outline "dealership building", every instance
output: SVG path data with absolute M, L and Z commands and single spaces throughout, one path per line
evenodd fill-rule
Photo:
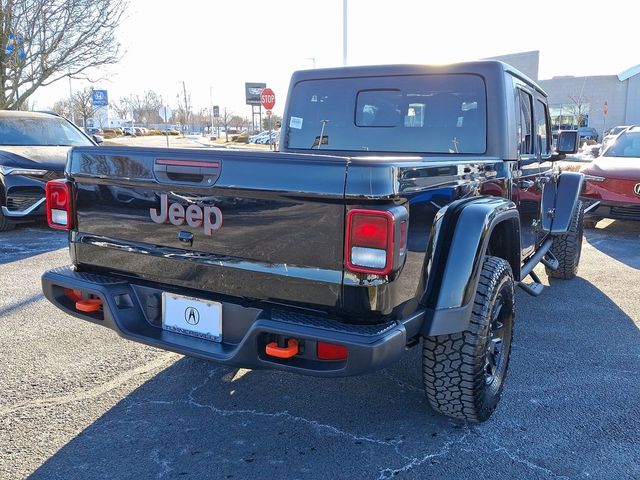
M 538 79 L 539 51 L 531 51 L 500 56 L 491 58 L 509 63 L 520 70 L 538 83 L 549 95 L 550 114 L 554 125 L 569 126 L 587 126 L 595 128 L 601 139 L 603 131 L 617 125 L 640 124 L 640 64 L 632 67 L 618 74 L 591 76 L 559 76 L 548 79 Z

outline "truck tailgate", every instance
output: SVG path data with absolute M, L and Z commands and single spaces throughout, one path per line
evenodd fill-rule
M 117 147 L 79 147 L 71 152 L 66 172 L 75 182 L 75 227 L 71 237 L 71 253 L 75 264 L 84 269 L 106 269 L 152 281 L 252 299 L 287 302 L 332 309 L 339 306 L 343 272 L 344 194 L 347 158 L 338 157 L 245 151 L 165 149 Z

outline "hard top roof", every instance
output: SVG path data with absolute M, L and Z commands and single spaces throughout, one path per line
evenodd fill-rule
M 303 70 L 294 72 L 292 78 L 293 82 L 315 79 L 346 78 L 353 77 L 403 75 L 434 74 L 457 74 L 464 73 L 480 75 L 499 72 L 508 72 L 521 80 L 544 95 L 548 96 L 537 83 L 516 68 L 504 62 L 496 60 L 481 60 L 477 61 L 464 62 L 440 65 L 402 64 L 356 66 Z

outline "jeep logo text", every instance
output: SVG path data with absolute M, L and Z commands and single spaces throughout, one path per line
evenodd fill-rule
M 160 196 L 160 211 L 156 208 L 150 208 L 150 213 L 151 219 L 156 223 L 163 224 L 169 221 L 172 225 L 180 226 L 186 224 L 195 228 L 203 227 L 205 235 L 213 235 L 214 231 L 218 230 L 222 227 L 223 221 L 223 215 L 220 209 L 214 206 L 201 206 L 194 204 L 189 205 L 186 209 L 179 203 L 171 203 L 169 206 L 168 197 L 165 193 Z

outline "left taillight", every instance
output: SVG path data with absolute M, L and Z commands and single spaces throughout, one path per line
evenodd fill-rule
M 72 227 L 73 212 L 72 211 L 72 196 L 71 183 L 67 180 L 55 180 L 47 182 L 45 189 L 46 193 L 46 205 L 47 221 L 50 228 L 65 230 L 70 230 Z

